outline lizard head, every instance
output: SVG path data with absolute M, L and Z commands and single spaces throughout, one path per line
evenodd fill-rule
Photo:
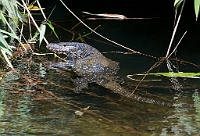
M 70 54 L 76 54 L 77 49 L 75 48 L 77 47 L 72 44 L 66 44 L 69 42 L 61 42 L 59 43 L 50 43 L 46 45 L 47 49 L 48 49 L 56 53 L 61 54 L 69 55 Z

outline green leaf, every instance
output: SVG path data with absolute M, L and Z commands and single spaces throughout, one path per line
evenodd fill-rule
M 41 24 L 40 27 L 40 34 L 39 45 L 40 45 L 44 37 L 46 29 L 46 25 L 45 24 Z
M 27 24 L 27 20 L 24 15 L 20 12 L 19 11 L 17 8 L 15 11 L 18 18 L 19 19 L 23 22 L 26 22 Z
M 38 30 L 37 32 L 35 32 L 34 36 L 28 41 L 32 42 L 35 41 L 39 34 Z
M 53 26 L 51 22 L 51 21 L 48 20 L 47 24 L 51 30 L 52 30 L 54 34 L 57 38 L 58 39 L 59 39 L 58 35 L 57 35 Z
M 2 34 L 0 32 L 0 47 L 3 51 L 4 49 L 4 53 L 5 51 L 8 55 L 12 56 L 12 51 L 5 39 L 4 39 Z
M 0 29 L 0 32 L 8 35 L 18 40 L 19 42 L 19 37 L 14 34 L 8 32 L 4 30 Z
M 17 0 L 1 0 L 0 3 L 4 6 L 8 13 L 9 18 L 11 18 L 13 20 L 20 20 L 26 22 L 27 21 L 20 11 L 18 10 L 17 3 L 18 3 Z
M 12 51 L 7 48 L 6 49 L 4 44 L 1 43 L 3 42 L 0 42 L 0 48 L 10 56 L 12 56 Z
M 199 13 L 200 0 L 194 0 L 194 7 L 196 18 L 197 21 Z
M 171 77 L 179 77 L 194 78 L 200 78 L 200 71 L 199 73 L 187 72 L 160 72 L 158 73 L 149 73 L 148 75 L 160 76 Z
M 9 48 L 11 50 L 9 47 L 8 43 L 6 41 L 3 37 L 3 35 L 4 34 L 0 33 L 0 41 L 4 46 L 5 48 Z
M 184 0 L 175 0 L 174 5 L 176 11 L 180 5 L 183 1 Z
M 6 21 L 4 16 L 1 10 L 0 12 L 0 18 L 5 25 L 6 23 Z

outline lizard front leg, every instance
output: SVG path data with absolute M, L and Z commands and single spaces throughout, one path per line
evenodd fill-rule
M 74 79 L 73 82 L 76 87 L 74 88 L 74 92 L 77 93 L 81 93 L 83 89 L 87 89 L 88 87 L 88 83 L 91 83 L 96 81 L 94 78 L 94 76 L 88 76 L 86 77 L 82 77 L 78 78 L 80 77 Z
M 47 66 L 49 70 L 50 69 L 63 69 L 68 71 L 69 70 L 73 70 L 74 66 L 74 61 L 68 60 L 65 62 L 56 62 L 54 63 L 52 62 L 46 65 L 49 65 Z

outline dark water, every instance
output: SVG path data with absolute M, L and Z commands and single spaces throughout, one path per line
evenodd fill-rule
M 70 73 L 65 71 L 61 73 L 55 70 L 45 71 L 36 67 L 35 69 L 27 67 L 24 73 L 28 73 L 31 79 L 37 78 L 39 81 L 36 86 L 27 82 L 16 75 L 11 73 L 4 81 L 1 86 L 0 105 L 0 134 L 5 136 L 10 135 L 26 135 L 30 136 L 39 135 L 51 135 L 90 136 L 127 136 L 132 135 L 151 136 L 169 136 L 176 135 L 180 136 L 199 135 L 200 126 L 199 93 L 200 83 L 199 79 L 179 78 L 172 83 L 172 78 L 151 76 L 146 78 L 144 82 L 139 86 L 139 90 L 136 92 L 144 96 L 158 100 L 166 100 L 177 103 L 194 103 L 196 107 L 192 109 L 182 108 L 173 108 L 141 103 L 131 100 L 122 97 L 94 84 L 90 84 L 88 90 L 81 94 L 76 94 L 70 89 L 74 87 L 69 78 Z M 132 20 L 116 21 L 112 20 L 84 21 L 92 28 L 102 25 L 96 31 L 108 38 L 137 51 L 157 57 L 156 59 L 137 54 L 129 54 L 113 53 L 110 51 L 115 51 L 128 52 L 126 50 L 108 42 L 93 33 L 83 38 L 86 42 L 101 51 L 107 57 L 119 62 L 121 68 L 119 74 L 127 83 L 123 86 L 133 91 L 138 82 L 131 80 L 125 76 L 133 74 L 143 73 L 149 69 L 160 57 L 165 56 L 171 36 L 173 28 L 173 16 L 171 16 L 172 11 L 166 12 L 161 15 L 148 13 L 149 16 L 159 16 L 155 19 L 145 20 Z M 175 40 L 176 44 L 184 31 L 188 30 L 187 34 L 182 42 L 179 46 L 175 56 L 184 60 L 199 64 L 199 50 L 198 46 L 199 32 L 199 28 L 196 23 L 192 24 L 186 22 L 180 24 Z M 67 15 L 53 14 L 52 21 L 66 29 L 70 29 L 78 23 L 65 9 L 58 9 Z M 173 70 L 192 72 L 198 72 L 199 68 L 189 64 L 175 61 L 171 61 Z M 72 37 L 71 33 L 55 26 L 57 33 L 62 41 L 70 41 Z M 82 35 L 89 33 L 91 31 L 86 29 L 82 24 L 73 29 L 76 34 L 74 39 L 78 38 L 78 32 Z M 169 72 L 165 62 L 155 69 L 151 72 Z M 47 31 L 47 38 L 49 42 L 58 42 L 49 29 Z M 49 95 L 44 91 L 50 91 L 63 100 L 59 100 Z M 75 112 L 81 113 L 81 108 L 85 108 L 91 106 L 80 116 L 76 115 Z M 83 7 L 77 8 L 70 6 L 81 16 L 79 10 L 87 10 Z M 133 79 L 141 79 L 141 76 L 134 76 Z M 32 58 L 38 60 L 37 55 Z M 47 5 L 47 12 L 49 9 L 50 5 Z M 188 18 L 185 15 L 183 21 Z M 174 89 L 173 86 L 178 87 L 182 87 Z M 95 11 L 92 7 L 90 11 Z M 135 17 L 140 17 L 138 13 Z M 160 81 L 151 81 L 155 79 Z M 105 9 L 105 12 L 110 11 Z M 43 43 L 42 47 L 46 46 Z

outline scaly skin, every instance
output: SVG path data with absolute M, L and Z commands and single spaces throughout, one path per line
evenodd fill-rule
M 129 91 L 126 90 L 116 81 L 117 77 L 116 75 L 119 69 L 119 63 L 111 60 L 102 55 L 98 50 L 89 45 L 83 43 L 71 42 L 62 42 L 58 43 L 51 43 L 46 46 L 49 50 L 56 52 L 54 53 L 62 54 L 66 55 L 66 60 L 69 60 L 66 62 L 62 62 L 54 63 L 50 66 L 54 67 L 63 68 L 68 70 L 70 68 L 80 77 L 73 80 L 76 87 L 75 86 L 74 92 L 79 93 L 81 92 L 83 88 L 87 88 L 88 84 L 94 82 L 99 85 L 125 97 L 130 98 L 137 101 L 142 102 L 155 104 L 163 106 L 178 107 L 193 107 L 193 105 L 187 104 L 180 104 L 170 103 L 166 102 L 156 101 L 152 99 L 142 97 L 138 95 L 133 94 Z

